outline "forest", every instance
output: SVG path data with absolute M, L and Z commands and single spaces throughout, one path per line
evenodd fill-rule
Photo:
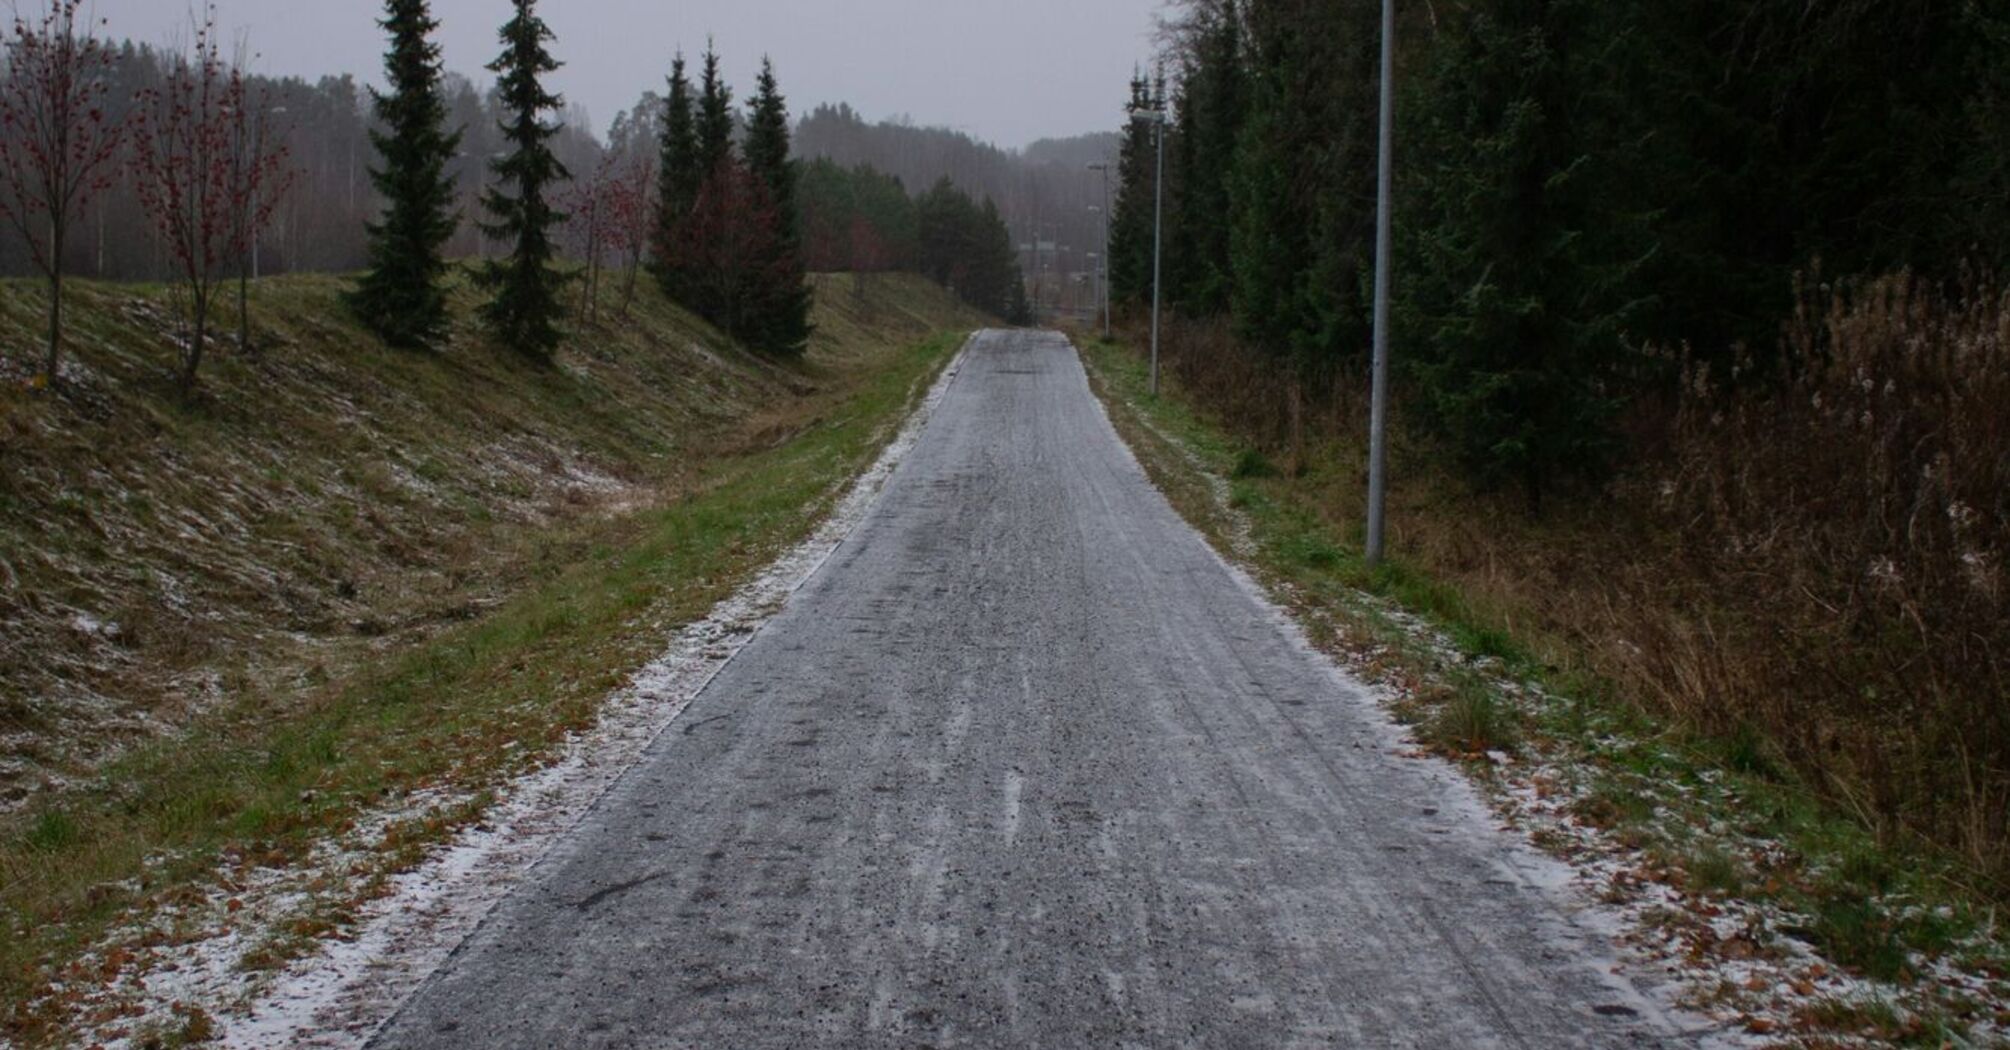
M 2010 587 L 2003 575 L 2010 544 L 2010 307 L 1999 279 L 2010 252 L 2010 13 L 1975 0 L 1657 3 L 1573 0 L 1398 4 L 1393 305 L 1399 554 L 1458 581 L 1504 624 L 1520 624 L 1578 666 L 1703 732 L 1752 741 L 1753 761 L 1796 771 L 1886 835 L 1947 845 L 1994 886 L 2010 876 Z M 1371 0 L 1186 0 L 1169 23 L 1160 65 L 1129 83 L 1114 234 L 1112 288 L 1135 319 L 1151 302 L 1157 111 L 1167 113 L 1164 295 L 1174 316 L 1164 350 L 1169 370 L 1197 400 L 1300 472 L 1322 455 L 1362 463 L 1374 267 L 1381 5 Z M 1351 481 L 1325 512 L 1360 522 Z

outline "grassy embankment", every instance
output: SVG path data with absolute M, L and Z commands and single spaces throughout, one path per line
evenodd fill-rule
M 1289 424 L 1288 414 L 1239 412 L 1234 388 L 1198 398 L 1169 364 L 1163 398 L 1147 396 L 1145 363 L 1131 345 L 1081 340 L 1093 380 L 1126 438 L 1174 504 L 1227 554 L 1245 561 L 1289 604 L 1317 642 L 1396 690 L 1399 713 L 1433 749 L 1463 760 L 1484 784 L 1562 799 L 1564 821 L 1593 829 L 1617 856 L 1612 901 L 1640 900 L 1639 885 L 1658 881 L 1687 895 L 1687 907 L 1648 913 L 1685 952 L 1792 959 L 1791 943 L 1805 943 L 1877 992 L 1828 994 L 1806 986 L 1778 1020 L 1753 1018 L 1752 1029 L 1821 1042 L 1832 1034 L 1938 1047 L 1976 1023 L 2005 1021 L 2007 952 L 1995 928 L 1996 895 L 1960 853 L 1879 828 L 1810 783 L 1758 732 L 1715 732 L 1662 706 L 1594 656 L 1591 644 L 1612 642 L 1546 617 L 1540 579 L 1484 557 L 1490 544 L 1538 552 L 1553 566 L 1568 566 L 1572 550 L 1601 543 L 1617 548 L 1584 557 L 1581 564 L 1594 575 L 1644 538 L 1626 533 L 1608 505 L 1530 520 L 1512 495 L 1480 497 L 1436 467 L 1427 448 L 1399 446 L 1392 560 L 1371 572 L 1361 558 L 1365 453 L 1329 428 Z M 1709 925 L 1730 901 L 1756 902 L 1759 928 L 1721 939 Z M 1696 1005 L 1737 1013 L 1773 990 L 1739 987 Z M 1569 854 L 1582 840 L 1536 831 L 1538 844 Z M 1966 991 L 1931 978 L 1940 965 L 1974 977 Z
M 169 296 L 163 288 L 73 285 L 71 345 L 77 367 L 58 395 L 0 392 L 0 711 L 14 812 L 0 818 L 0 1031 L 30 1046 L 71 1029 L 79 997 L 152 945 L 106 944 L 107 931 L 213 888 L 226 858 L 238 868 L 288 864 L 356 824 L 381 800 L 444 786 L 476 803 L 394 825 L 373 848 L 378 875 L 400 869 L 480 809 L 479 791 L 535 766 L 681 624 L 697 618 L 810 528 L 878 449 L 978 317 L 923 281 L 887 275 L 856 289 L 849 277 L 819 279 L 818 336 L 803 361 L 775 362 L 749 355 L 646 289 L 629 317 L 577 332 L 551 368 L 487 348 L 468 330 L 439 356 L 388 351 L 366 336 L 339 306 L 340 279 L 305 277 L 260 282 L 251 305 L 259 353 L 214 352 L 195 401 L 176 398 L 169 373 Z M 31 285 L 0 284 L 0 345 L 31 348 L 41 300 Z M 303 939 L 339 926 L 344 902 L 335 903 Z

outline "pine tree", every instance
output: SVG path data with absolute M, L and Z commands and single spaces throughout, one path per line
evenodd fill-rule
M 1025 282 L 1008 228 L 994 200 L 987 197 L 974 217 L 974 227 L 969 239 L 975 248 L 968 297 L 971 303 L 998 317 L 1009 318 L 1014 312 L 1014 289 L 1023 297 Z
M 1169 201 L 1169 217 L 1180 270 L 1177 277 L 1168 276 L 1168 297 L 1193 316 L 1212 316 L 1228 311 L 1234 282 L 1230 226 L 1223 218 L 1231 214 L 1231 185 L 1245 105 L 1241 14 L 1234 0 L 1209 0 L 1199 6 L 1192 64 L 1183 80 L 1176 137 L 1179 147 L 1176 210 Z
M 674 60 L 659 138 L 658 197 L 651 251 L 654 271 L 667 296 L 679 302 L 685 297 L 683 263 L 676 249 L 681 228 L 689 219 L 705 178 L 700 165 L 693 98 L 685 60 L 680 53 Z
M 711 178 L 733 159 L 732 139 L 734 127 L 731 88 L 723 82 L 719 56 L 709 44 L 704 60 L 696 120 L 699 168 L 702 177 Z
M 1009 324 L 1023 327 L 1032 326 L 1035 322 L 1033 309 L 1028 298 L 1023 278 L 1013 283 L 1011 290 L 1011 297 L 1004 318 Z
M 1151 293 L 1157 155 L 1154 129 L 1148 122 L 1135 120 L 1128 122 L 1119 156 L 1119 184 L 1110 231 L 1110 278 L 1112 298 L 1120 302 L 1138 303 L 1148 301 Z M 1141 113 L 1155 106 L 1151 83 L 1142 73 L 1136 73 L 1131 82 L 1127 113 Z
M 505 51 L 488 68 L 499 75 L 497 90 L 506 117 L 500 128 L 512 151 L 490 165 L 499 183 L 488 190 L 482 204 L 493 220 L 481 226 L 487 235 L 512 244 L 508 258 L 490 262 L 477 278 L 494 295 L 481 311 L 485 324 L 502 344 L 533 357 L 549 358 L 562 338 L 556 321 L 564 314 L 559 294 L 567 279 L 551 266 L 555 253 L 552 233 L 566 219 L 550 203 L 551 188 L 571 177 L 550 149 L 561 128 L 544 122 L 541 113 L 559 108 L 562 99 L 544 88 L 540 77 L 561 68 L 544 46 L 554 37 L 535 11 L 536 0 L 515 0 L 515 17 L 500 31 Z
M 1030 303 L 1021 310 L 1026 294 L 1023 274 L 1007 227 L 994 201 L 987 198 L 981 206 L 945 176 L 916 202 L 921 271 L 971 305 L 1004 319 L 1030 318 Z
M 1594 474 L 1605 464 L 1611 445 L 1610 421 L 1618 406 L 1617 384 L 1628 355 L 1624 328 L 1641 305 L 1629 292 L 1640 262 L 1652 255 L 1644 215 L 1622 209 L 1625 149 L 1604 109 L 1607 88 L 1625 79 L 1606 61 L 1600 0 L 1484 0 L 1462 39 L 1439 54 L 1428 98 L 1416 108 L 1413 208 L 1406 216 L 1406 320 L 1423 419 L 1482 486 L 1520 486 L 1535 510 L 1558 478 Z
M 797 236 L 795 210 L 796 169 L 790 158 L 790 129 L 786 101 L 780 93 L 771 60 L 764 57 L 755 98 L 750 106 L 744 150 L 746 162 L 752 173 L 766 184 L 774 202 L 785 217 L 785 231 L 792 239 Z
M 370 269 L 346 298 L 351 309 L 389 345 L 411 349 L 436 349 L 449 337 L 450 321 L 443 279 L 447 266 L 443 248 L 456 230 L 455 186 L 446 169 L 460 145 L 461 131 L 447 132 L 440 49 L 431 37 L 438 27 L 426 0 L 386 0 L 386 17 L 379 23 L 391 36 L 392 46 L 385 60 L 389 94 L 372 92 L 376 117 L 385 130 L 369 133 L 383 165 L 370 174 L 387 205 L 381 222 L 368 226 Z
M 809 321 L 813 298 L 806 279 L 796 201 L 797 167 L 790 157 L 790 131 L 786 100 L 781 96 L 771 61 L 764 58 L 754 101 L 749 114 L 744 150 L 747 167 L 763 200 L 757 209 L 771 213 L 777 226 L 772 258 L 759 260 L 748 277 L 746 296 L 751 306 L 747 319 L 748 329 L 744 334 L 751 346 L 774 353 L 792 354 L 804 351 L 813 328 Z
M 1249 0 L 1249 106 L 1231 185 L 1235 320 L 1244 337 L 1318 375 L 1364 357 L 1371 338 L 1366 289 L 1372 278 L 1376 128 L 1378 106 L 1376 5 L 1360 3 L 1307 4 L 1290 0 Z

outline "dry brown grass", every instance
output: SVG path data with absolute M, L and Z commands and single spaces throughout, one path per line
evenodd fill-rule
M 1785 376 L 1743 390 L 1690 366 L 1667 433 L 1669 454 L 1659 475 L 1637 478 L 1624 497 L 1651 510 L 1678 542 L 1658 560 L 1705 586 L 1745 619 L 1664 631 L 1641 646 L 1639 677 L 1677 683 L 1665 702 L 1718 729 L 1743 719 L 1762 725 L 1794 761 L 1873 822 L 1914 829 L 1961 847 L 1980 869 L 2010 870 L 2003 836 L 2010 809 L 2010 593 L 2003 576 L 2010 548 L 2010 298 L 1980 282 L 1946 295 L 1896 276 L 1847 291 L 1810 290 L 1783 338 Z
M 1557 499 L 1541 518 L 1529 518 L 1518 499 L 1477 494 L 1445 473 L 1431 449 L 1399 440 L 1390 529 L 1403 560 L 1458 588 L 1474 612 L 1550 666 L 1593 673 L 1645 708 L 1737 745 L 1726 751 L 1750 766 L 1790 767 L 1887 839 L 1933 840 L 1965 860 L 1980 887 L 2000 897 L 2010 885 L 2010 580 L 2010 298 L 1981 282 L 1948 294 L 1899 276 L 1842 290 L 1811 286 L 1782 337 L 1779 367 L 1765 380 L 1683 365 L 1681 389 L 1639 405 L 1627 422 L 1632 462 L 1610 485 Z M 1165 345 L 1166 370 L 1214 416 L 1248 440 L 1304 466 L 1297 497 L 1344 532 L 1361 519 L 1364 376 L 1342 374 L 1295 391 L 1271 359 L 1239 345 L 1223 326 L 1176 324 Z

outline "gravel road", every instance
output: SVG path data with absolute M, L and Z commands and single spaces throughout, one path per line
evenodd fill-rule
M 1576 926 L 1547 866 L 1490 824 L 1454 771 L 1406 751 L 1372 700 L 1303 644 L 1153 489 L 1108 422 L 1070 345 L 1054 334 L 995 331 L 975 339 L 921 439 L 859 529 L 383 1030 L 371 1045 L 402 1050 L 527 1048 L 1314 1047 L 1630 1047 L 1686 1044 L 1646 1000 L 1610 974 L 1612 947 Z

